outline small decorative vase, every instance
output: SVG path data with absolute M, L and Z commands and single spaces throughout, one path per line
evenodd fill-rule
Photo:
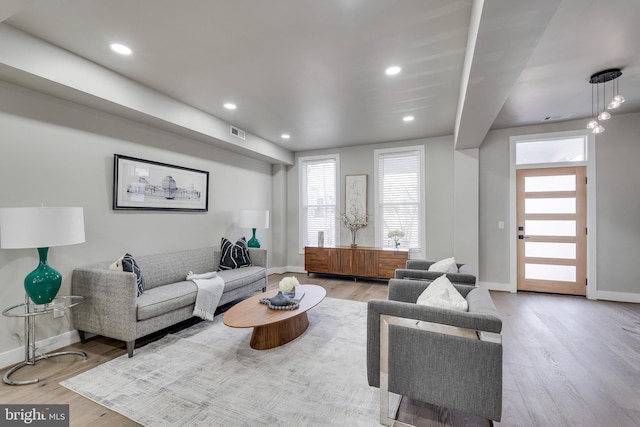
M 277 295 L 276 295 L 270 299 L 271 305 L 276 306 L 285 306 L 289 304 L 290 304 L 290 302 L 289 298 L 284 295 L 282 291 L 279 291 Z
M 294 287 L 287 291 L 284 291 L 283 293 L 284 295 L 289 298 L 293 298 L 294 297 L 296 292 L 296 288 Z
M 352 241 L 350 247 L 353 248 L 357 248 L 357 242 L 356 244 L 357 234 L 358 229 L 354 229 L 352 230 L 351 231 L 352 237 Z

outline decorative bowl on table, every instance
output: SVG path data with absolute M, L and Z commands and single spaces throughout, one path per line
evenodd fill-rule
M 265 304 L 271 309 L 276 310 L 291 310 L 295 309 L 299 307 L 299 302 L 295 302 L 291 301 L 288 297 L 284 295 L 282 291 L 278 291 L 278 294 L 271 298 L 264 298 L 260 299 L 260 303 Z

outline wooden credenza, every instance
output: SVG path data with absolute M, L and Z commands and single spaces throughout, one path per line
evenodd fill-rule
M 408 250 L 385 249 L 368 247 L 305 247 L 305 270 L 309 273 L 318 273 L 388 279 L 394 278 L 396 268 L 404 268 L 408 257 Z

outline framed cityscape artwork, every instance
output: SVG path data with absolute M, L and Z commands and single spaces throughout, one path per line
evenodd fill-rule
M 163 210 L 186 211 L 208 211 L 208 200 L 209 172 L 116 154 L 114 154 L 113 210 Z

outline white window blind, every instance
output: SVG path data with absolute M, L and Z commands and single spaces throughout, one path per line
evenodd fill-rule
M 318 246 L 318 232 L 322 231 L 324 235 L 324 246 L 336 246 L 336 233 L 338 216 L 336 203 L 338 199 L 337 183 L 338 159 L 337 154 L 327 157 L 318 157 L 300 158 L 300 199 L 301 203 L 300 210 L 300 240 L 301 250 L 306 246 Z
M 390 230 L 401 230 L 405 234 L 401 241 L 400 248 L 417 249 L 422 246 L 423 222 L 421 212 L 424 212 L 422 182 L 422 149 L 394 149 L 392 150 L 376 150 L 375 154 L 377 161 L 376 170 L 377 194 L 376 219 L 377 243 L 383 247 L 393 247 L 393 240 L 387 236 Z

